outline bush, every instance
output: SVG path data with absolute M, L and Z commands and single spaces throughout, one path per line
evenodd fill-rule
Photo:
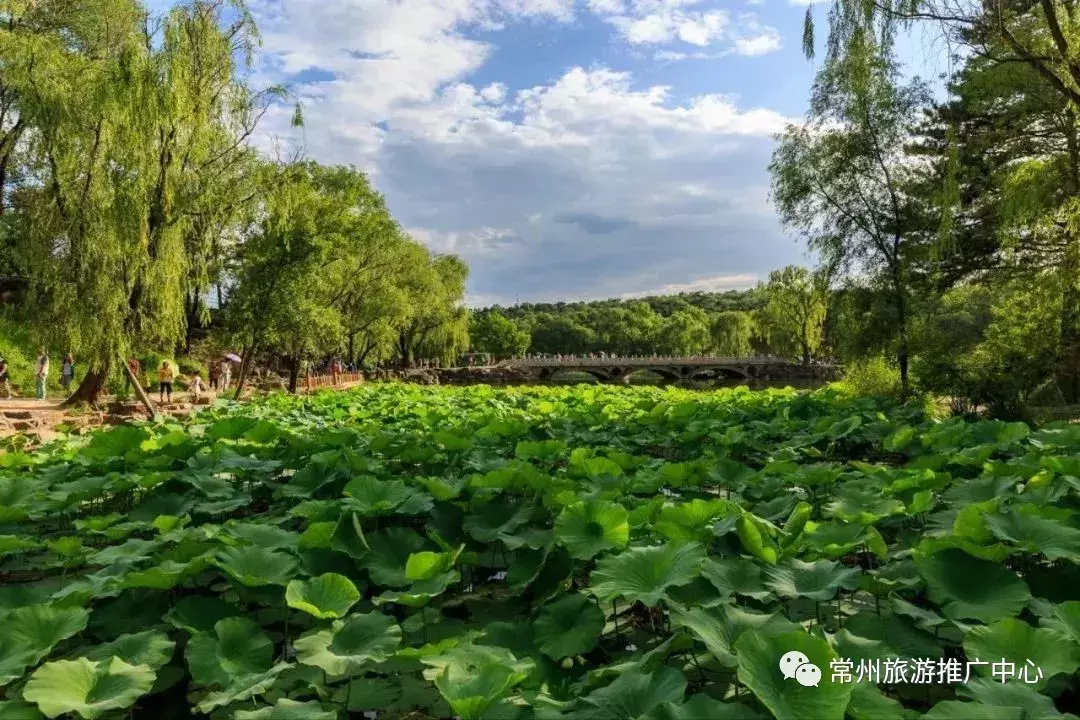
M 842 391 L 853 396 L 895 398 L 899 398 L 901 387 L 899 369 L 881 355 L 856 360 L 845 365 L 844 375 L 840 387 Z

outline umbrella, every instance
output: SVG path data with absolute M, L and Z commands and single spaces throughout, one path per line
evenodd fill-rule
M 241 362 L 242 358 L 233 353 L 229 353 L 224 356 L 227 360 L 234 362 Z

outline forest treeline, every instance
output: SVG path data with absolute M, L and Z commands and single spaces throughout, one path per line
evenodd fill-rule
M 577 355 L 601 352 L 620 355 L 718 356 L 737 357 L 773 355 L 808 362 L 828 356 L 825 318 L 830 295 L 826 278 L 801 267 L 791 266 L 772 272 L 768 281 L 752 289 L 566 303 L 525 303 L 503 308 L 497 306 L 474 311 L 470 316 L 469 335 L 473 350 L 501 358 L 531 353 L 554 355 Z
M 361 362 L 452 356 L 466 347 L 467 314 L 463 304 L 468 268 L 458 257 L 434 255 L 402 230 L 361 171 L 304 161 L 299 150 L 259 153 L 252 139 L 268 113 L 288 113 L 293 106 L 283 87 L 254 88 L 248 80 L 257 46 L 257 30 L 244 5 L 233 0 L 190 0 L 156 16 L 137 0 L 11 0 L 0 5 L 0 272 L 22 283 L 15 321 L 29 327 L 35 340 L 58 352 L 74 354 L 83 371 L 73 401 L 96 399 L 110 380 L 117 380 L 130 354 L 152 350 L 171 355 L 189 352 L 216 308 L 214 344 L 243 351 L 241 378 L 254 357 L 273 358 L 290 368 L 293 382 L 304 358 L 347 354 Z M 292 123 L 302 124 L 302 113 L 296 105 Z

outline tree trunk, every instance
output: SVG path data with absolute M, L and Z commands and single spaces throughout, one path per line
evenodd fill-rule
M 355 333 L 350 333 L 348 336 L 348 358 L 350 363 L 355 363 L 356 359 L 355 349 Z
M 99 404 L 109 373 L 109 363 L 105 362 L 101 367 L 91 368 L 87 371 L 83 379 L 76 390 L 62 403 L 62 407 L 71 407 L 83 403 L 95 406 Z M 153 417 L 153 412 L 151 408 L 151 417 Z
M 239 400 L 241 397 L 255 350 L 255 343 L 253 342 L 245 346 L 242 354 L 241 367 L 236 389 L 233 398 L 235 400 Z
M 156 411 L 149 397 L 140 384 L 138 379 L 131 370 L 127 363 L 123 363 L 124 372 L 136 394 L 146 409 L 151 420 L 155 419 L 156 415 Z
M 1062 299 L 1060 338 L 1060 362 L 1058 370 L 1058 383 L 1066 402 L 1072 404 L 1080 401 L 1080 285 L 1080 236 L 1067 229 L 1066 246 L 1062 270 L 1064 283 Z M 1077 119 L 1075 110 L 1069 110 L 1069 128 L 1066 134 L 1069 162 L 1071 191 L 1073 195 L 1080 195 L 1080 142 L 1077 137 Z
M 907 306 L 901 271 L 898 264 L 893 268 L 895 298 L 897 314 L 899 341 L 897 355 L 900 374 L 901 390 L 901 399 L 907 400 L 910 392 L 909 377 L 909 347 L 907 325 Z
M 374 343 L 369 342 L 365 344 L 364 350 L 361 353 L 356 363 L 359 370 L 365 361 L 370 352 L 374 349 Z
M 301 362 L 299 356 L 293 356 L 290 360 L 289 382 L 288 389 L 290 393 L 295 394 L 297 390 Z

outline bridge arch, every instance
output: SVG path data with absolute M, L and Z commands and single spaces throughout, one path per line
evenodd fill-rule
M 745 369 L 728 366 L 703 366 L 695 367 L 683 368 L 685 379 L 690 380 L 745 381 L 749 378 L 749 374 Z

